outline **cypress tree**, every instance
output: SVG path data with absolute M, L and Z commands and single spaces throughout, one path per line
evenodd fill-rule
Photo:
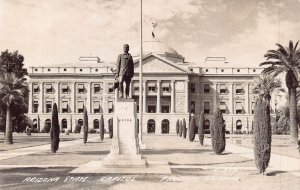
M 83 123 L 84 121 L 83 126 L 84 124 L 83 129 L 83 141 L 85 145 L 86 145 L 88 137 L 88 117 L 86 107 L 84 107 L 84 118 L 82 119 L 84 119 Z
M 226 141 L 225 138 L 225 127 L 224 120 L 222 114 L 222 113 L 218 107 L 216 107 L 214 112 L 211 127 L 211 131 L 212 147 L 215 153 L 219 155 L 225 150 Z
M 180 128 L 179 123 L 179 119 L 177 119 L 176 124 L 176 134 L 179 135 L 179 126 Z
M 192 116 L 191 119 L 189 126 L 189 131 L 188 129 L 189 133 L 189 141 L 193 142 L 195 138 L 195 131 L 196 123 L 195 125 L 196 122 L 194 116 Z
M 202 112 L 201 111 L 199 119 L 198 134 L 200 145 L 204 146 L 203 145 L 204 141 L 204 113 Z
M 182 132 L 183 134 L 183 138 L 186 138 L 186 133 L 187 131 L 185 118 L 184 117 L 183 122 Z
M 254 132 L 254 155 L 256 166 L 258 169 L 260 174 L 264 174 L 270 160 L 271 152 L 271 129 L 270 108 L 268 102 L 260 97 L 256 102 L 256 108 L 254 112 L 254 118 L 253 122 Z
M 181 129 L 183 129 L 183 125 L 182 121 L 180 121 L 179 126 L 179 136 L 182 137 L 183 130 Z
M 40 132 L 40 118 L 38 114 L 37 123 L 37 130 L 39 134 Z
M 100 140 L 103 141 L 104 137 L 104 121 L 103 114 L 101 114 L 101 116 L 99 124 L 100 136 Z
M 113 118 L 109 119 L 109 136 L 112 140 L 113 136 Z
M 52 122 L 50 130 L 51 146 L 51 150 L 54 154 L 58 150 L 59 146 L 60 139 L 59 138 L 60 131 L 58 117 L 57 105 L 58 104 L 54 103 L 52 111 Z

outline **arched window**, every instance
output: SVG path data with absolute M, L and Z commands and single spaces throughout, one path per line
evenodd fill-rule
M 93 123 L 93 128 L 95 129 L 99 129 L 99 120 L 97 119 L 95 119 Z
M 242 121 L 241 120 L 237 120 L 236 123 L 236 130 L 241 130 L 242 128 Z
M 83 121 L 84 120 L 80 119 L 79 118 L 78 123 L 80 126 L 83 126 Z
M 149 119 L 151 120 L 148 120 L 147 125 L 147 133 L 155 133 L 155 121 L 153 119 Z
M 162 119 L 161 129 L 163 134 L 165 134 L 169 133 L 169 120 L 168 119 L 164 119 L 163 121 Z
M 67 120 L 66 119 L 62 119 L 61 125 L 62 123 L 62 129 L 66 129 L 68 127 L 67 124 Z
M 204 122 L 204 128 L 203 126 L 205 133 L 210 133 L 210 122 L 207 118 Z

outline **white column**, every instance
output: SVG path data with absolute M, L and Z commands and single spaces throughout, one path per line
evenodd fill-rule
M 232 114 L 234 114 L 234 92 L 235 94 L 234 89 L 234 84 L 232 83 L 230 83 L 230 90 L 231 96 L 230 97 L 231 101 L 230 112 Z
M 147 106 L 146 104 L 147 100 L 146 102 L 147 97 L 146 99 L 147 94 L 146 81 L 143 81 L 143 90 L 142 88 L 143 92 L 142 90 L 143 94 L 143 97 L 139 97 L 143 99 L 143 112 L 146 113 L 147 108 L 146 110 Z
M 174 110 L 175 106 L 175 82 L 173 79 L 171 82 L 171 113 L 174 113 L 175 112 L 175 108 Z
M 73 113 L 77 113 L 76 106 L 76 93 L 77 95 L 76 88 L 76 84 L 74 81 L 73 86 L 73 88 L 72 93 L 73 93 L 71 97 L 73 98 L 72 105 L 73 103 L 72 110 L 73 108 Z
M 214 91 L 214 101 L 213 112 L 216 106 L 217 108 L 218 106 L 218 83 L 215 83 L 213 87 Z
M 158 80 L 157 81 L 157 108 L 156 113 L 160 113 L 161 111 L 161 87 L 160 82 L 162 81 Z
M 29 93 L 29 102 L 28 105 L 29 103 L 28 109 L 28 113 L 32 113 L 33 101 L 33 86 L 32 82 L 29 82 L 29 90 L 30 88 Z
M 132 98 L 133 85 L 133 81 L 132 81 L 129 87 L 130 87 L 129 90 L 129 98 Z
M 44 84 L 42 81 L 39 85 L 40 89 L 39 96 L 39 105 L 38 112 L 40 113 L 44 113 Z
M 189 85 L 189 81 L 187 80 L 186 79 L 185 86 L 185 112 L 188 113 L 189 112 L 188 107 L 189 109 L 189 96 L 188 98 L 189 92 L 189 87 L 188 89 Z
M 87 93 L 86 108 L 88 113 L 91 113 L 91 97 L 92 93 L 91 92 L 91 85 L 92 87 L 91 82 L 88 82 L 87 85 Z
M 61 83 L 58 82 L 54 84 L 56 85 L 55 88 L 55 100 L 57 105 L 57 109 L 60 114 L 60 100 L 59 99 L 60 95 L 60 91 L 59 84 Z
M 245 85 L 245 109 L 244 107 L 246 114 L 247 114 L 251 113 L 249 111 L 250 106 L 249 105 L 249 84 L 248 81 Z

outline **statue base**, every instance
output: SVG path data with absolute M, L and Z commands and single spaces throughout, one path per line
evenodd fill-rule
M 138 139 L 136 127 L 137 127 L 136 104 L 133 99 L 122 99 L 116 98 L 115 105 L 115 111 L 113 119 L 113 133 L 114 135 L 110 149 L 110 153 L 102 160 L 102 167 L 116 168 L 139 167 L 147 167 L 147 163 L 145 158 L 143 158 L 140 152 L 139 139 Z

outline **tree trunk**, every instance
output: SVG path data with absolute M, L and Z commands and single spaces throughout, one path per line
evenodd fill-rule
M 290 123 L 289 121 L 290 127 L 290 142 L 296 144 L 297 144 L 298 140 L 298 134 L 297 117 L 297 107 L 296 92 L 296 88 L 291 88 L 290 91 L 289 103 L 290 105 Z
M 5 140 L 6 144 L 13 144 L 12 128 L 12 122 L 11 113 L 10 106 L 7 106 L 6 115 L 6 127 Z

